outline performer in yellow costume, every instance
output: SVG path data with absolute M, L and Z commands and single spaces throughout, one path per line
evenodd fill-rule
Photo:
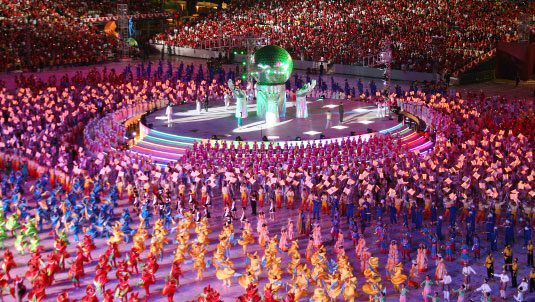
M 325 296 L 325 290 L 324 292 L 323 288 L 316 288 L 314 291 L 314 293 L 311 299 L 314 302 L 328 302 L 329 300 L 329 299 L 326 294 Z
M 248 263 L 245 269 L 246 273 L 238 278 L 238 282 L 243 288 L 247 289 L 247 288 L 251 282 L 256 285 L 261 272 L 262 271 L 261 260 L 256 252 L 252 254 L 248 254 Z
M 400 284 L 404 283 L 408 279 L 407 275 L 403 275 L 403 264 L 400 262 L 395 266 L 391 272 L 391 281 L 395 288 L 395 289 L 399 291 L 399 288 Z
M 292 291 L 295 297 L 295 301 L 299 301 L 302 298 L 308 296 L 308 291 L 310 276 L 310 271 L 306 264 L 302 264 L 296 267 L 295 276 L 290 283 L 292 287 L 291 293 Z
M 371 257 L 368 261 L 366 269 L 364 271 L 364 276 L 366 279 L 366 283 L 362 287 L 363 292 L 369 295 L 369 301 L 373 301 L 373 298 L 381 291 L 382 287 L 381 280 L 381 276 L 378 270 L 379 263 L 379 259 L 376 257 Z
M 317 286 L 320 286 L 323 280 L 324 282 L 327 277 L 327 265 L 328 261 L 327 261 L 325 248 L 322 244 L 317 251 L 312 255 L 311 260 L 312 266 L 313 264 L 312 280 L 316 281 Z
M 328 295 L 331 299 L 331 300 L 335 301 L 342 291 L 342 284 L 340 278 L 340 273 L 336 270 L 333 274 L 329 274 L 329 275 L 325 283 L 326 283 L 326 290 Z
M 233 268 L 233 264 L 231 260 L 228 258 L 226 258 L 217 269 L 216 272 L 216 277 L 220 280 L 222 280 L 224 285 L 228 287 L 232 286 L 231 285 L 231 279 L 234 275 L 235 271 Z
M 194 259 L 193 268 L 197 270 L 197 275 L 196 280 L 202 280 L 203 278 L 203 273 L 206 269 L 206 266 L 204 258 L 206 252 L 203 245 L 196 243 L 195 242 L 192 246 L 190 253 Z
M 133 247 L 136 248 L 139 253 L 142 253 L 145 249 L 145 242 L 149 237 L 148 232 L 145 228 L 145 224 L 143 219 L 141 219 L 136 232 L 133 237 Z
M 242 246 L 244 256 L 245 255 L 247 254 L 247 246 L 254 243 L 255 241 L 254 237 L 252 234 L 252 232 L 250 224 L 248 221 L 245 221 L 243 229 L 241 238 L 238 240 L 238 244 Z

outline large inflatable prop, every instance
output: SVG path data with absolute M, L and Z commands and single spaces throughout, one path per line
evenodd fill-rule
M 265 117 L 266 124 L 271 125 L 279 122 L 281 117 L 285 117 L 286 111 L 286 103 L 285 82 L 290 78 L 293 68 L 293 60 L 286 50 L 278 46 L 273 45 L 269 45 L 258 49 L 250 59 L 251 69 L 252 67 L 251 75 L 257 80 L 256 89 L 256 97 L 257 101 L 256 108 L 258 117 Z

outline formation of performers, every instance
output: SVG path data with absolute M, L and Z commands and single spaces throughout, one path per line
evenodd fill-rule
M 154 81 L 128 82 L 128 73 L 105 84 L 91 84 L 87 78 L 79 85 L 63 89 L 2 91 L 2 143 L 0 151 L 0 197 L 0 244 L 4 247 L 0 288 L 20 300 L 44 300 L 60 280 L 59 274 L 66 271 L 75 288 L 84 287 L 83 301 L 139 301 L 137 287 L 143 288 L 143 299 L 155 298 L 152 288 L 172 302 L 185 278 L 194 284 L 206 284 L 205 271 L 215 269 L 215 276 L 224 286 L 261 287 L 265 296 L 310 297 L 314 302 L 340 298 L 352 301 L 362 295 L 379 302 L 395 296 L 402 301 L 477 298 L 490 302 L 498 285 L 502 299 L 521 301 L 535 289 L 533 258 L 532 227 L 535 222 L 533 141 L 534 113 L 525 101 L 496 98 L 450 96 L 410 92 L 392 96 L 402 107 L 425 119 L 436 136 L 434 149 L 426 154 L 410 151 L 400 135 L 378 133 L 368 140 L 351 138 L 339 142 L 302 144 L 295 146 L 268 143 L 240 144 L 225 142 L 194 144 L 179 161 L 162 167 L 143 157 L 114 148 L 112 129 L 98 128 L 89 146 L 74 139 L 87 122 L 135 105 L 150 111 L 151 106 L 163 106 L 175 83 Z M 58 301 L 68 301 L 75 290 L 58 293 Z M 164 285 L 155 276 L 169 263 Z M 233 265 L 246 259 L 245 269 Z M 15 255 L 30 255 L 24 263 Z M 85 113 L 73 109 L 83 105 Z M 56 118 L 66 111 L 65 118 Z M 97 265 L 88 271 L 88 264 Z

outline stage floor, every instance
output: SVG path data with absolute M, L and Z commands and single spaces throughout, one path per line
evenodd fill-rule
M 268 127 L 262 118 L 256 116 L 255 104 L 249 104 L 249 117 L 243 120 L 243 125 L 238 127 L 237 120 L 234 116 L 235 106 L 225 107 L 219 102 L 210 104 L 208 112 L 203 110 L 199 113 L 193 104 L 174 106 L 172 123 L 168 123 L 165 107 L 148 115 L 146 119 L 147 125 L 152 125 L 152 129 L 171 134 L 203 139 L 208 139 L 215 135 L 220 139 L 234 140 L 238 135 L 245 141 L 260 141 L 264 135 L 271 141 L 291 141 L 300 136 L 302 140 L 319 139 L 321 133 L 327 138 L 344 137 L 350 135 L 352 131 L 357 135 L 366 133 L 369 127 L 375 132 L 397 125 L 397 120 L 377 116 L 377 106 L 369 103 L 350 101 L 343 101 L 344 112 L 344 119 L 340 124 L 339 108 L 340 100 L 327 100 L 323 101 L 309 101 L 309 118 L 305 119 L 295 118 L 296 112 L 294 103 L 288 103 L 286 117 L 276 124 Z M 327 126 L 327 113 L 330 109 L 332 116 L 331 123 Z

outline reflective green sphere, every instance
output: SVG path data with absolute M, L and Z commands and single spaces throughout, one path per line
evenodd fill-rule
M 289 53 L 284 49 L 278 46 L 272 45 L 268 45 L 257 50 L 251 58 L 251 75 L 256 79 L 258 84 L 263 85 L 282 85 L 290 78 L 293 68 L 293 61 Z

